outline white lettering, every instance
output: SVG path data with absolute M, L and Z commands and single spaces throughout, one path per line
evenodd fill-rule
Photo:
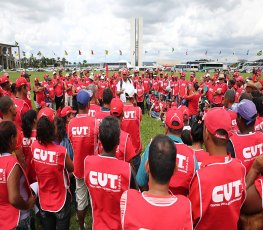
M 81 127 L 72 127 L 72 135 L 75 136 L 88 135 L 88 133 L 89 127 L 85 126 Z
M 254 146 L 247 147 L 243 149 L 243 154 L 244 158 L 248 159 L 254 157 L 258 155 L 262 155 L 263 153 L 263 145 L 262 143 Z
M 124 118 L 127 119 L 135 119 L 135 111 L 125 111 L 124 114 Z
M 53 164 L 57 162 L 56 161 L 55 157 L 57 154 L 56 152 L 52 151 L 44 150 L 36 148 L 35 150 L 34 148 L 34 152 L 33 155 L 35 160 L 49 163 Z
M 90 171 L 89 176 L 89 180 L 92 185 L 98 186 L 98 185 L 102 187 L 108 187 L 112 189 L 116 189 L 117 188 L 116 183 L 117 180 L 118 182 L 118 175 L 104 173 L 92 171 Z
M 180 155 L 182 154 L 177 154 L 176 156 L 178 163 L 177 161 L 178 168 L 184 168 L 184 161 L 186 161 L 186 156 Z

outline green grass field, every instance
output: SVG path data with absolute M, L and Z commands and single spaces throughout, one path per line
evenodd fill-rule
M 163 124 L 159 121 L 155 120 L 151 118 L 146 114 L 145 114 L 142 121 L 141 126 L 141 136 L 143 147 L 144 149 L 146 146 L 153 137 L 158 134 L 164 133 L 164 129 L 161 125 Z M 78 224 L 76 221 L 76 215 L 73 207 L 72 209 L 72 213 L 70 229 L 78 229 Z M 31 84 L 32 86 L 34 82 L 34 78 L 37 77 L 42 82 L 44 73 L 42 72 L 32 72 L 31 75 Z M 92 218 L 91 215 L 91 210 L 90 206 L 89 206 L 87 214 L 85 221 L 88 228 L 89 229 L 91 229 Z M 20 75 L 20 73 L 14 72 L 9 72 L 10 79 L 13 83 Z M 201 73 L 197 72 L 197 78 L 200 79 L 200 77 L 204 75 L 206 73 Z M 247 74 L 243 74 L 241 75 L 245 78 L 251 75 Z M 187 73 L 187 79 L 189 79 L 190 73 Z M 38 223 L 37 229 L 41 229 Z M 49 73 L 50 76 L 52 76 L 52 73 Z

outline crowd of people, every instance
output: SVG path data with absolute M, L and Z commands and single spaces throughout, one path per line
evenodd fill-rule
M 263 176 L 263 101 L 261 71 L 254 69 L 252 76 L 245 79 L 236 71 L 232 74 L 218 70 L 212 75 L 207 73 L 198 80 L 194 72 L 187 81 L 185 73 L 164 72 L 158 69 L 142 72 L 123 69 L 110 75 L 106 73 L 94 74 L 86 70 L 79 73 L 75 71 L 64 75 L 62 71 L 53 72 L 52 77 L 45 73 L 42 82 L 37 78 L 31 83 L 32 76 L 24 72 L 13 84 L 7 73 L 0 77 L 0 229 L 35 229 L 35 222 L 37 218 L 44 229 L 69 229 L 72 210 L 76 211 L 76 220 L 81 230 L 86 229 L 85 218 L 89 203 L 92 210 L 92 229 L 263 229 Z M 161 120 L 160 124 L 164 126 L 164 133 L 156 135 L 143 150 L 141 138 L 141 122 L 145 113 L 154 118 Z

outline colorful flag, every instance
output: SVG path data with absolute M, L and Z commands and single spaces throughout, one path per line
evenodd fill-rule
M 26 52 L 24 51 L 22 51 L 23 56 L 25 57 L 26 56 Z
M 109 53 L 109 51 L 107 50 L 105 50 L 105 55 L 108 55 Z
M 79 55 L 82 55 L 82 53 L 79 49 Z
M 221 53 L 221 49 L 219 52 L 219 55 L 221 55 L 222 51 Z
M 172 48 L 172 52 L 174 52 L 174 50 L 176 49 Z
M 94 51 L 92 49 L 91 51 L 91 55 L 94 55 Z
M 64 52 L 66 57 L 68 54 L 66 50 Z
M 249 51 L 248 49 L 246 55 L 249 55 Z
M 120 49 L 119 51 L 119 55 L 121 56 L 122 55 L 122 51 Z
M 257 52 L 257 56 L 261 56 L 262 54 L 262 50 L 261 50 Z
M 42 54 L 40 51 L 36 54 L 39 56 L 43 55 Z

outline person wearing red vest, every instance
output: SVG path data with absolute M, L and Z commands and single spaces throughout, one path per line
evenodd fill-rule
M 69 106 L 72 107 L 73 105 L 73 87 L 72 80 L 70 78 L 69 74 L 66 74 L 65 76 L 66 78 L 64 82 L 65 96 L 65 106 Z
M 159 98 L 160 97 L 156 97 L 154 101 L 154 103 L 153 100 L 150 102 L 153 102 L 151 105 L 151 107 L 149 113 L 149 114 L 152 118 L 161 119 L 160 117 L 161 113 L 161 104 Z
M 55 106 L 55 93 L 53 83 L 51 80 L 52 79 L 48 77 L 47 80 L 47 84 L 45 88 L 45 102 L 49 105 L 47 106 L 55 110 L 56 109 Z
M 102 102 L 103 93 L 104 89 L 105 89 L 109 87 L 108 81 L 106 81 L 104 76 L 102 76 L 101 75 L 100 80 L 98 83 L 98 99 L 100 102 L 101 104 Z
M 241 95 L 241 94 L 245 92 L 245 88 L 243 87 L 244 83 L 244 78 L 241 76 L 240 76 L 236 78 L 236 83 L 234 87 L 232 88 L 234 89 L 236 93 L 235 100 L 236 103 L 239 102 L 239 98 Z
M 37 140 L 32 145 L 32 164 L 36 174 L 39 188 L 39 195 L 40 213 L 43 220 L 43 225 L 45 230 L 54 229 L 69 229 L 70 219 L 71 199 L 71 195 L 69 191 L 69 181 L 68 172 L 72 172 L 74 168 L 71 160 L 67 153 L 67 151 L 65 147 L 58 145 L 53 142 L 55 139 L 54 114 L 54 110 L 46 107 L 40 110 L 37 117 L 38 120 L 37 125 Z
M 228 88 L 226 83 L 224 82 L 225 80 L 224 74 L 219 74 L 218 80 L 220 81 L 216 84 L 215 88 L 214 97 L 214 106 L 217 107 L 222 107 L 222 105 L 223 97 L 225 93 Z
M 64 93 L 64 85 L 63 80 L 59 77 L 61 76 L 56 76 L 55 71 L 53 74 L 54 79 L 53 77 L 53 83 L 55 94 L 55 98 L 56 110 L 57 110 L 63 105 L 61 104 L 63 99 Z
M 166 230 L 175 229 L 193 229 L 191 213 L 191 204 L 188 198 L 180 195 L 174 195 L 169 189 L 169 182 L 176 169 L 176 148 L 172 140 L 168 136 L 162 135 L 157 135 L 152 141 L 149 148 L 149 155 L 148 160 L 145 166 L 146 170 L 149 175 L 149 190 L 142 193 L 136 190 L 131 189 L 123 193 L 120 203 L 121 215 L 122 229 L 162 229 Z
M 185 79 L 185 74 L 186 73 L 182 72 L 180 77 L 179 84 L 179 104 L 181 104 L 184 96 L 187 95 L 187 81 Z
M 45 99 L 44 88 L 40 82 L 39 82 L 38 78 L 35 78 L 34 82 L 35 84 L 34 83 L 34 88 L 33 88 L 36 98 L 35 97 L 36 101 L 35 99 L 36 106 L 36 109 L 40 109 L 40 105 L 42 101 L 43 102 Z
M 113 93 L 111 89 L 110 88 L 106 88 L 103 92 L 102 100 L 103 104 L 103 105 L 96 113 L 96 119 L 100 122 L 106 117 L 110 115 L 110 105 L 113 98 Z
M 136 88 L 136 99 L 137 105 L 141 108 L 143 115 L 144 113 L 144 95 L 145 95 L 144 91 L 144 87 L 141 80 L 139 78 L 138 85 L 137 83 L 135 90 Z
M 99 138 L 103 147 L 103 151 L 101 155 L 97 156 L 87 156 L 84 163 L 84 179 L 90 193 L 92 209 L 93 221 L 92 225 L 94 230 L 99 229 L 121 229 L 121 224 L 119 204 L 122 193 L 131 186 L 135 187 L 135 181 L 132 175 L 129 163 L 117 159 L 115 155 L 120 139 L 120 128 L 118 120 L 114 116 L 110 116 L 103 119 L 99 128 Z
M 263 133 L 256 131 L 256 133 L 254 128 L 257 115 L 256 105 L 250 100 L 244 99 L 234 109 L 237 113 L 237 118 L 236 118 L 238 129 L 239 127 L 239 132 L 234 134 L 230 137 L 230 141 L 228 144 L 228 152 L 234 157 L 238 158 L 243 163 L 246 168 L 247 172 L 248 172 L 252 164 L 256 157 L 263 154 Z
M 256 119 L 255 126 L 255 130 L 257 131 L 261 131 L 263 134 L 263 96 L 259 97 L 253 98 L 253 102 L 255 103 L 258 114 L 258 115 Z
M 95 84 L 90 84 L 92 85 L 89 85 L 87 89 L 91 91 L 92 92 L 92 96 L 89 107 L 88 116 L 95 118 L 96 116 L 97 111 L 101 110 L 100 109 L 100 106 L 98 105 L 97 94 L 97 88 Z
M 73 148 L 74 152 L 74 161 L 73 159 L 74 167 L 74 175 L 76 179 L 76 197 L 78 206 L 77 207 L 77 212 L 79 223 L 80 229 L 84 229 L 84 220 L 86 211 L 85 210 L 88 205 L 88 192 L 84 182 L 84 160 L 88 154 L 91 156 L 96 153 L 98 144 L 97 142 L 98 130 L 99 126 L 98 121 L 94 118 L 88 116 L 89 107 L 92 96 L 92 92 L 87 90 L 81 89 L 77 95 L 77 99 L 79 114 L 69 122 L 68 127 L 68 136 Z
M 35 110 L 28 110 L 24 115 L 22 119 L 22 145 L 23 153 L 25 160 L 25 165 L 26 163 L 25 170 L 30 184 L 36 182 L 36 177 L 34 169 L 32 167 L 31 163 L 33 155 L 32 154 L 31 147 L 33 143 L 36 139 L 37 132 L 36 129 L 37 118 L 37 114 Z
M 237 229 L 238 221 L 241 207 L 245 199 L 246 191 L 245 176 L 246 172 L 245 168 L 239 160 L 232 158 L 227 153 L 226 147 L 231 129 L 231 120 L 226 110 L 222 108 L 216 108 L 208 111 L 204 117 L 204 141 L 206 149 L 209 153 L 209 157 L 204 159 L 199 170 L 198 169 L 191 183 L 189 198 L 192 204 L 192 212 L 194 225 L 195 229 Z
M 12 153 L 16 148 L 17 130 L 13 122 L 9 121 L 2 121 L 0 124 L 0 230 L 13 229 L 17 228 L 29 230 L 30 228 L 30 214 L 29 209 L 33 208 L 34 203 L 36 198 L 32 195 L 26 175 L 22 167 L 17 160 L 15 156 L 12 155 Z
M 7 96 L 11 96 L 11 87 L 9 78 L 6 76 L 1 76 L 0 79 L 0 87 L 1 87 L 3 91 L 3 95 Z
M 173 102 L 176 102 L 176 106 L 178 106 L 178 101 L 179 97 L 178 99 L 179 89 L 179 84 L 178 77 L 176 75 L 172 75 L 172 80 L 170 82 L 170 86 L 172 90 L 171 94 L 171 98 Z
M 135 91 L 133 87 L 129 87 L 125 89 L 126 102 L 124 105 L 124 117 L 121 124 L 121 129 L 126 132 L 130 134 L 131 140 L 134 148 L 137 155 L 133 159 L 133 164 L 136 171 L 136 173 L 140 164 L 140 155 L 142 148 L 141 135 L 140 130 L 140 126 L 142 119 L 142 111 L 140 107 L 136 106 L 133 105 L 134 101 L 134 97 Z
M 202 117 L 200 117 L 198 116 L 196 120 L 192 125 L 191 128 L 192 146 L 189 147 L 194 150 L 194 154 L 197 160 L 199 168 L 202 163 L 209 155 L 209 153 L 204 150 L 203 147 L 204 142 L 203 137 L 203 124 Z
M 16 80 L 16 88 L 17 92 L 16 94 L 16 98 L 18 98 L 24 101 L 25 103 L 29 108 L 30 109 L 32 109 L 32 105 L 31 101 L 28 97 L 28 92 L 29 92 L 27 87 L 28 83 L 24 77 L 21 77 Z
M 195 171 L 198 167 L 197 162 L 194 156 L 194 151 L 187 146 L 182 142 L 181 136 L 184 125 L 183 115 L 180 109 L 175 108 L 171 108 L 166 112 L 165 125 L 165 132 L 168 137 L 173 141 L 176 147 L 177 151 L 176 161 L 178 169 L 173 176 L 170 181 L 170 190 L 174 193 L 172 194 L 188 195 L 190 183 L 194 175 Z M 147 190 L 149 178 L 145 170 L 145 163 L 147 162 L 149 153 L 149 146 L 148 144 L 142 157 L 140 166 L 136 176 L 136 180 L 142 191 L 143 190 Z

